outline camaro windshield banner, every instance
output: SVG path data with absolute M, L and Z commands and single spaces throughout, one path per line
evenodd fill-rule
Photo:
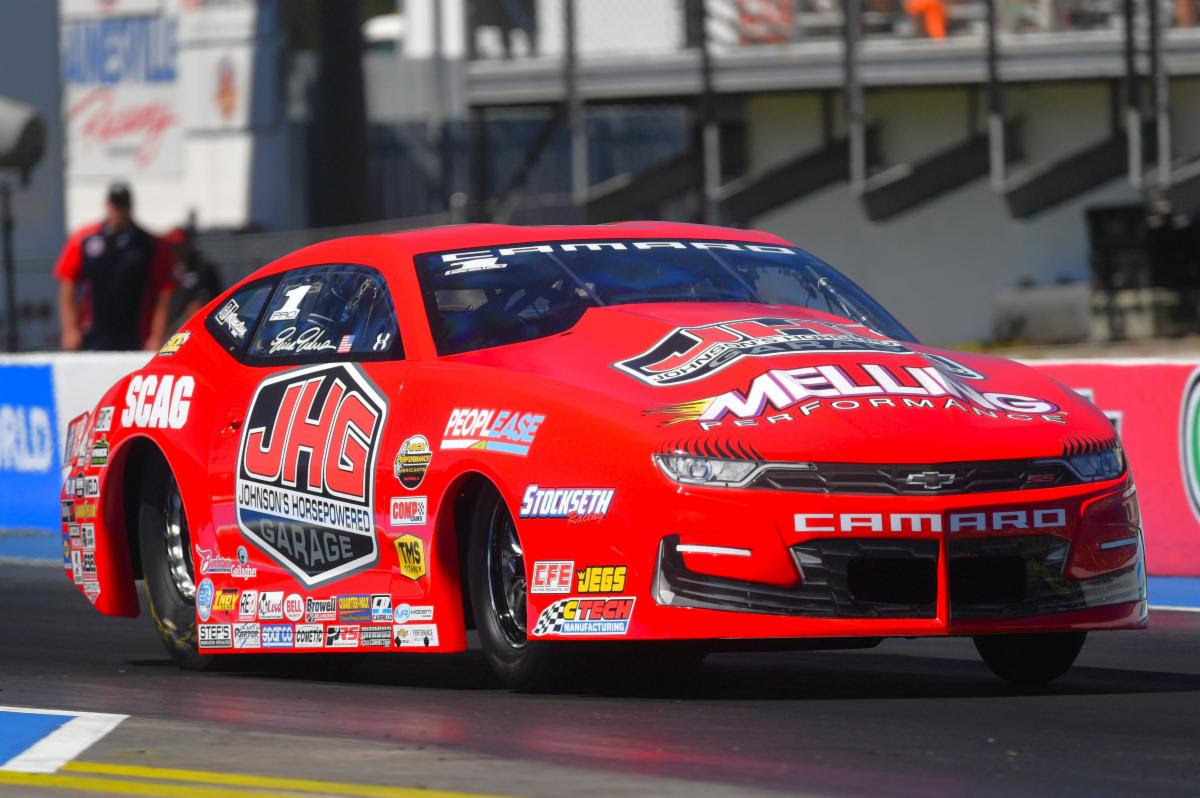
M 1200 363 L 1131 360 L 1127 361 L 1026 361 L 1031 365 L 1092 400 L 1112 420 L 1121 437 L 1138 491 L 1143 513 L 1148 573 L 1158 576 L 1200 576 Z

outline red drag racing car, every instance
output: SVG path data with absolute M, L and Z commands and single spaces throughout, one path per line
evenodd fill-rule
M 1072 664 L 1088 631 L 1145 627 L 1147 618 L 1142 536 L 1134 487 L 1113 428 L 1097 408 L 1054 380 L 1009 360 L 926 348 L 866 293 L 828 265 L 774 235 L 697 225 L 634 223 L 599 227 L 462 226 L 337 240 L 305 248 L 257 271 L 196 314 L 143 369 L 123 378 L 70 427 L 62 503 L 64 564 L 81 591 L 103 614 L 137 615 L 136 579 L 143 577 L 149 608 L 168 651 L 183 666 L 202 667 L 218 655 L 245 652 L 462 651 L 473 626 L 490 663 L 508 685 L 533 686 L 553 675 L 558 658 L 578 641 L 692 641 L 693 651 L 761 644 L 858 648 L 888 636 L 971 635 L 991 670 L 1013 681 L 1054 679 Z

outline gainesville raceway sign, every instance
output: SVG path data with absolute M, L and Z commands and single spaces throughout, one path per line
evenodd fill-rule
M 1049 375 L 1092 400 L 1112 420 L 1121 437 L 1136 484 L 1143 514 L 1148 573 L 1158 576 L 1200 576 L 1200 361 L 1120 359 L 1116 360 L 1026 361 L 1029 365 Z

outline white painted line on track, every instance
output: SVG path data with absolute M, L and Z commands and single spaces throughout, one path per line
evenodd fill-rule
M 1183 612 L 1200 612 L 1200 607 L 1192 606 L 1160 605 L 1153 605 L 1153 604 L 1148 607 L 1153 610 Z
M 50 558 L 40 558 L 13 556 L 0 556 L 0 565 L 30 566 L 43 567 L 57 567 L 62 568 L 64 565 L 62 559 Z
M 109 733 L 129 716 L 121 714 L 116 714 L 38 709 L 22 707 L 0 706 L 0 712 L 68 716 L 72 719 L 0 766 L 0 771 L 14 771 L 32 773 L 53 773 Z

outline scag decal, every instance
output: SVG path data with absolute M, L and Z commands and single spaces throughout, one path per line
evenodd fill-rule
M 939 533 L 943 532 L 982 533 L 1038 529 L 1065 529 L 1067 522 L 1067 510 L 1060 508 L 1049 509 L 934 513 L 796 513 L 794 519 L 796 532 L 805 534 L 824 533 L 860 534 L 865 533 Z
M 527 455 L 530 447 L 545 416 L 541 414 L 504 410 L 469 408 L 456 408 L 451 412 L 441 443 L 441 449 L 474 449 L 508 453 L 522 456 Z
M 559 635 L 563 636 L 582 635 L 623 635 L 627 633 L 635 601 L 635 597 L 617 597 L 613 598 L 573 598 L 558 600 L 542 611 L 531 632 L 533 636 Z
M 236 501 L 239 528 L 255 546 L 283 566 L 306 586 L 320 585 L 372 566 L 379 558 L 374 529 L 374 470 L 388 403 L 360 369 L 354 363 L 309 367 L 274 375 L 259 385 L 250 406 L 238 458 Z
M 854 365 L 826 365 L 774 370 L 755 377 L 746 391 L 734 389 L 711 397 L 654 408 L 645 412 L 669 416 L 664 426 L 692 420 L 705 430 L 723 425 L 727 419 L 737 426 L 790 422 L 826 408 L 838 411 L 851 411 L 869 408 L 952 409 L 974 415 L 1025 421 L 1037 419 L 1065 424 L 1057 405 L 1040 398 L 978 389 L 948 376 L 936 366 L 862 363 Z
M 404 441 L 396 454 L 393 466 L 393 474 L 403 487 L 410 490 L 416 489 L 421 483 L 432 459 L 432 449 L 426 437 L 422 435 L 414 435 Z
M 170 429 L 181 429 L 186 423 L 195 386 L 193 377 L 185 375 L 176 377 L 172 375 L 136 374 L 130 379 L 125 396 L 125 406 L 121 413 L 122 427 Z
M 409 534 L 401 536 L 395 540 L 394 544 L 401 573 L 409 579 L 416 580 L 426 575 L 427 569 L 422 540 L 414 535 Z
M 401 526 L 424 526 L 427 521 L 427 497 L 421 496 L 419 497 L 392 497 L 390 505 L 390 525 L 394 527 Z
M 888 338 L 865 326 L 851 323 L 834 323 L 776 317 L 758 317 L 675 329 L 643 354 L 612 364 L 618 369 L 650 385 L 669 386 L 706 378 L 746 356 L 756 358 L 808 352 L 880 352 L 906 355 L 912 352 L 905 344 Z
M 536 484 L 526 486 L 519 511 L 520 518 L 567 519 L 573 523 L 605 518 L 616 490 L 605 488 L 543 488 Z

